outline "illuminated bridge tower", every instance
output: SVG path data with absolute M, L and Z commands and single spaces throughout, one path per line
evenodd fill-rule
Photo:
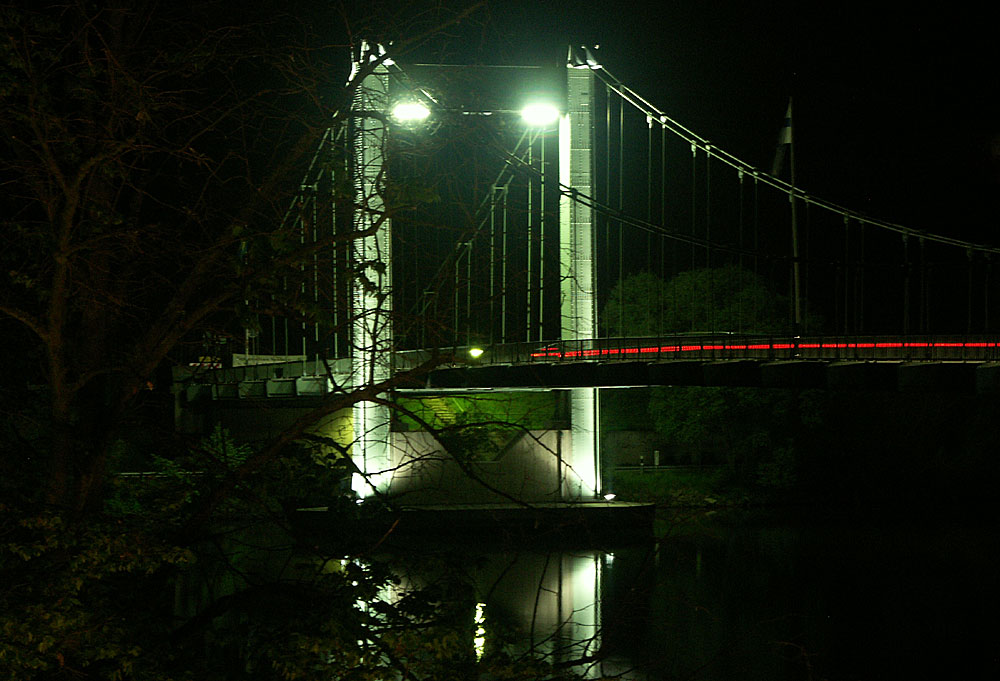
M 362 79 L 356 90 L 352 104 L 350 147 L 354 193 L 354 218 L 352 228 L 360 232 L 371 232 L 352 241 L 351 260 L 355 275 L 351 293 L 351 382 L 353 387 L 378 385 L 390 379 L 393 341 L 391 282 L 391 224 L 385 213 L 384 190 L 385 176 L 384 167 L 387 116 L 389 105 L 389 72 L 382 48 L 364 42 L 353 66 L 352 81 L 356 76 Z M 361 498 L 371 495 L 373 486 L 381 492 L 388 486 L 391 455 L 389 409 L 386 405 L 370 401 L 359 401 L 353 409 L 353 460 L 364 475 L 355 474 L 352 487 Z
M 351 297 L 352 336 L 351 345 L 352 386 L 380 385 L 391 378 L 393 342 L 391 296 L 392 255 L 390 221 L 385 217 L 384 186 L 390 75 L 387 61 L 378 62 L 382 48 L 365 46 L 355 63 L 353 77 L 362 78 L 352 103 L 351 160 L 355 199 L 353 230 L 371 232 L 353 241 L 351 258 L 355 281 Z M 593 195 L 594 70 L 600 67 L 585 48 L 570 51 L 567 67 L 567 102 L 559 126 L 559 171 L 563 194 L 560 204 L 561 339 L 582 340 L 594 338 L 596 329 L 593 209 L 576 199 L 576 195 Z M 570 391 L 571 444 L 563 448 L 559 469 L 559 497 L 565 500 L 593 499 L 601 490 L 598 438 L 598 394 L 596 388 L 581 388 Z M 353 410 L 354 462 L 364 475 L 356 475 L 352 486 L 361 498 L 389 488 L 393 460 L 388 407 L 376 401 L 359 402 Z
M 593 146 L 594 70 L 600 67 L 586 48 L 570 48 L 567 64 L 567 104 L 559 127 L 559 173 L 563 192 L 560 207 L 561 340 L 594 339 L 596 328 L 593 208 L 576 200 L 576 193 L 592 197 L 593 174 Z M 564 499 L 582 499 L 594 497 L 601 491 L 598 428 L 598 392 L 596 388 L 571 388 L 570 404 L 571 420 L 571 444 L 561 492 Z

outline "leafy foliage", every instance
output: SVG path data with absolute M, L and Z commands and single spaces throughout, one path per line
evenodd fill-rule
M 793 392 L 745 388 L 668 387 L 639 391 L 648 398 L 648 418 L 654 430 L 663 435 L 673 451 L 673 462 L 685 464 L 725 464 L 732 479 L 770 491 L 785 490 L 793 486 L 798 465 L 795 438 L 805 427 L 800 419 L 799 396 Z M 638 336 L 677 333 L 737 333 L 770 334 L 788 331 L 788 301 L 770 290 L 761 276 L 735 266 L 685 271 L 665 282 L 649 272 L 631 276 L 617 284 L 603 309 L 601 318 L 606 332 L 613 335 Z M 626 396 L 627 401 L 640 403 L 640 395 Z
M 0 571 L 7 586 L 0 594 L 0 631 L 0 667 L 5 677 L 22 679 L 47 678 L 58 673 L 85 673 L 94 677 L 114 679 L 134 678 L 172 657 L 165 645 L 169 632 L 171 597 L 163 588 L 169 583 L 168 576 L 195 560 L 192 551 L 163 542 L 122 518 L 97 520 L 82 527 L 67 525 L 60 516 L 48 514 L 22 515 L 10 507 L 2 507 Z
M 798 403 L 800 395 L 792 391 L 739 388 L 670 387 L 652 389 L 649 411 L 655 429 L 664 435 L 678 449 L 689 452 L 692 459 L 682 463 L 725 463 L 731 473 L 747 483 L 760 485 L 769 489 L 786 489 L 793 484 L 797 462 L 794 441 L 803 428 L 799 415 Z
M 473 396 L 440 396 L 413 398 L 401 398 L 396 402 L 399 408 L 398 427 L 403 430 L 420 430 L 428 426 L 433 430 L 437 439 L 446 451 L 464 461 L 492 461 L 502 456 L 509 445 L 527 430 L 545 430 L 559 426 L 562 406 L 557 393 L 504 392 L 496 395 Z
M 133 679 L 462 679 L 488 674 L 507 679 L 571 678 L 571 671 L 556 670 L 549 660 L 513 652 L 499 629 L 492 629 L 490 653 L 477 660 L 472 645 L 472 590 L 459 570 L 446 570 L 434 581 L 402 583 L 388 562 L 371 559 L 372 544 L 382 535 L 345 533 L 345 528 L 385 527 L 375 503 L 359 506 L 337 490 L 335 471 L 305 456 L 273 461 L 221 506 L 210 534 L 192 542 L 178 531 L 204 495 L 212 491 L 213 477 L 229 474 L 223 465 L 254 454 L 245 447 L 236 447 L 221 429 L 198 446 L 212 449 L 220 468 L 194 474 L 183 465 L 205 460 L 194 451 L 173 461 L 159 461 L 159 471 L 116 479 L 106 510 L 71 522 L 28 503 L 0 507 L 0 578 L 11 587 L 0 593 L 0 676 L 29 681 L 70 673 L 82 678 Z M 303 497 L 302 479 L 314 477 L 327 487 L 330 507 L 319 526 L 304 524 L 294 509 Z
M 787 329 L 788 308 L 786 299 L 770 290 L 763 278 L 747 270 L 734 266 L 683 271 L 665 282 L 648 272 L 631 275 L 616 284 L 602 310 L 601 323 L 604 332 L 613 336 L 649 336 L 683 332 L 776 333 Z

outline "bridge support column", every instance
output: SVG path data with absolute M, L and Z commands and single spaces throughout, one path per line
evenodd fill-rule
M 570 390 L 571 445 L 568 453 L 563 454 L 562 478 L 560 487 L 561 495 L 564 500 L 574 500 L 594 498 L 601 489 L 598 439 L 599 407 L 598 388 L 575 388 Z
M 358 231 L 371 230 L 370 234 L 354 240 L 351 245 L 351 260 L 354 272 L 351 295 L 352 343 L 351 382 L 354 388 L 382 383 L 390 377 L 390 362 L 393 338 L 391 319 L 391 231 L 384 205 L 386 124 L 389 107 L 389 72 L 384 62 L 371 66 L 383 52 L 381 46 L 362 43 L 361 53 L 354 65 L 354 77 L 363 78 L 355 92 L 352 106 L 351 135 L 352 174 L 355 198 L 354 229 Z M 361 498 L 385 489 L 391 476 L 389 409 L 386 405 L 363 400 L 354 406 L 352 459 L 362 473 L 354 476 L 352 487 Z M 359 73 L 360 69 L 371 69 L 367 74 Z
M 576 200 L 576 194 L 592 195 L 593 175 L 592 149 L 593 145 L 594 68 L 599 68 L 589 53 L 581 54 L 571 47 L 567 63 L 567 108 L 560 122 L 559 136 L 560 156 L 560 183 L 565 189 L 560 204 L 561 339 L 566 340 L 594 339 L 596 326 L 594 254 L 593 209 Z M 598 427 L 598 390 L 591 388 L 571 389 L 571 448 L 564 461 L 566 473 L 560 489 L 564 499 L 594 498 L 601 490 Z

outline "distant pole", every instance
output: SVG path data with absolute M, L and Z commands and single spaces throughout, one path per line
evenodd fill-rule
M 466 267 L 466 345 L 472 346 L 471 331 L 471 324 L 472 316 L 471 312 L 472 300 L 472 275 L 473 241 L 471 240 L 466 243 L 466 256 L 467 260 Z
M 545 239 L 546 217 L 545 194 L 546 190 L 545 173 L 546 160 L 545 155 L 546 140 L 543 133 L 540 154 L 540 176 L 539 209 L 540 213 L 538 239 L 539 243 L 538 252 L 539 267 L 538 286 L 538 341 L 542 341 L 544 337 L 544 321 L 545 307 L 544 303 L 545 289 Z M 529 333 L 529 341 L 531 340 Z
M 532 260 L 531 256 L 532 246 L 533 216 L 533 180 L 530 171 L 534 169 L 533 151 L 534 135 L 529 135 L 527 155 L 529 170 L 527 185 L 527 226 L 526 251 L 527 257 L 526 280 L 526 341 L 531 342 L 532 318 L 532 292 L 531 288 L 532 282 Z
M 797 206 L 795 194 L 796 182 L 794 135 L 791 128 L 792 106 L 792 98 L 790 97 L 788 106 L 790 167 L 792 191 L 791 198 L 791 232 L 793 267 L 794 330 L 797 335 L 802 331 L 801 280 L 797 214 Z
M 507 249 L 508 209 L 508 194 L 506 186 L 502 198 L 501 240 L 500 258 L 501 260 L 501 280 L 500 285 L 501 307 L 501 324 L 500 343 L 507 343 L 507 331 L 506 320 L 507 304 L 506 300 L 507 294 Z
M 490 286 L 489 290 L 490 310 L 490 329 L 489 342 L 492 346 L 495 336 L 496 302 L 495 298 L 496 286 L 496 202 L 497 187 L 495 184 L 491 187 L 490 210 L 490 233 L 489 237 L 490 241 Z

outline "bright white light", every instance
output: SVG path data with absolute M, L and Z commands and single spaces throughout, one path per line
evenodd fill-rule
M 485 649 L 485 626 L 484 628 L 485 619 L 484 615 L 485 603 L 477 603 L 474 620 L 476 626 L 475 635 L 473 641 L 474 649 L 477 661 L 481 659 Z
M 397 103 L 393 108 L 392 113 L 393 118 L 400 122 L 416 122 L 424 120 L 429 117 L 430 111 L 427 106 L 419 102 L 411 101 Z
M 524 121 L 531 127 L 546 127 L 555 123 L 560 117 L 560 113 L 557 107 L 549 103 L 541 102 L 535 102 L 527 105 L 522 109 L 521 114 Z
M 609 502 L 615 499 L 616 498 L 616 494 L 612 493 L 608 493 L 604 495 L 604 499 Z
M 474 347 L 469 349 L 469 355 L 473 358 L 479 358 L 484 354 L 484 350 L 482 348 Z

